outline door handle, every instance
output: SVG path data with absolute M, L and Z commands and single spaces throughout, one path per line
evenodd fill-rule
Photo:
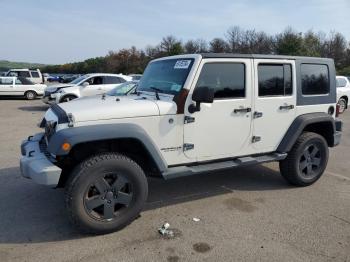
M 241 108 L 237 109 L 234 109 L 234 113 L 246 113 L 251 112 L 251 108 Z
M 284 106 L 280 106 L 279 109 L 282 110 L 289 110 L 294 109 L 294 105 L 282 105 Z

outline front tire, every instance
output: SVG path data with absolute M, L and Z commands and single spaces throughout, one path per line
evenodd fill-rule
M 345 111 L 347 107 L 347 103 L 346 99 L 342 97 L 343 98 L 340 98 L 338 102 L 339 108 L 339 113 L 344 113 L 344 111 Z
M 326 141 L 323 137 L 318 134 L 311 132 L 303 132 L 296 142 L 291 150 L 288 154 L 287 158 L 281 161 L 280 162 L 280 171 L 283 177 L 290 183 L 297 186 L 308 186 L 312 184 L 318 180 L 322 175 L 327 165 L 329 152 L 328 149 L 328 145 Z
M 103 234 L 116 231 L 124 227 L 133 221 L 139 214 L 147 198 L 148 192 L 148 186 L 146 177 L 140 166 L 135 162 L 126 156 L 116 153 L 102 153 L 86 160 L 76 167 L 66 185 L 66 205 L 71 221 L 83 232 L 97 234 Z
M 60 103 L 68 102 L 77 98 L 76 96 L 71 95 L 68 95 L 64 96 L 64 97 L 60 99 Z
M 25 94 L 25 98 L 28 100 L 34 100 L 37 96 L 36 92 L 32 91 L 27 91 Z

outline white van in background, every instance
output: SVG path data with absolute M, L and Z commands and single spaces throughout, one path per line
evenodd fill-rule
M 38 96 L 42 96 L 44 93 L 44 91 L 47 86 L 43 84 L 35 84 L 26 78 L 16 77 L 11 77 L 5 76 L 7 77 L 0 77 L 0 96 L 24 96 L 26 99 L 31 100 L 35 99 Z
M 4 75 L 9 76 L 16 77 L 25 78 L 36 84 L 42 84 L 46 81 L 45 80 L 40 70 L 41 69 L 11 69 Z

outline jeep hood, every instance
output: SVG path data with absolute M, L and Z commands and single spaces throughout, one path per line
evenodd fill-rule
M 80 99 L 73 100 L 69 102 L 58 104 L 67 114 L 72 113 L 75 122 L 91 121 L 137 117 L 156 116 L 163 114 L 176 113 L 176 104 L 172 101 L 162 101 L 162 102 L 149 99 L 144 99 L 141 97 L 133 96 L 123 97 L 107 96 L 103 100 L 101 96 L 97 96 L 93 97 L 87 97 Z

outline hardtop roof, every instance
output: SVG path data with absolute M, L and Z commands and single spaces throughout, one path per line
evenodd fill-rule
M 297 56 L 277 55 L 254 54 L 247 54 L 227 53 L 201 53 L 202 58 L 240 58 L 261 59 L 279 59 L 300 60 L 316 60 L 325 61 L 334 60 L 330 58 L 313 57 Z

